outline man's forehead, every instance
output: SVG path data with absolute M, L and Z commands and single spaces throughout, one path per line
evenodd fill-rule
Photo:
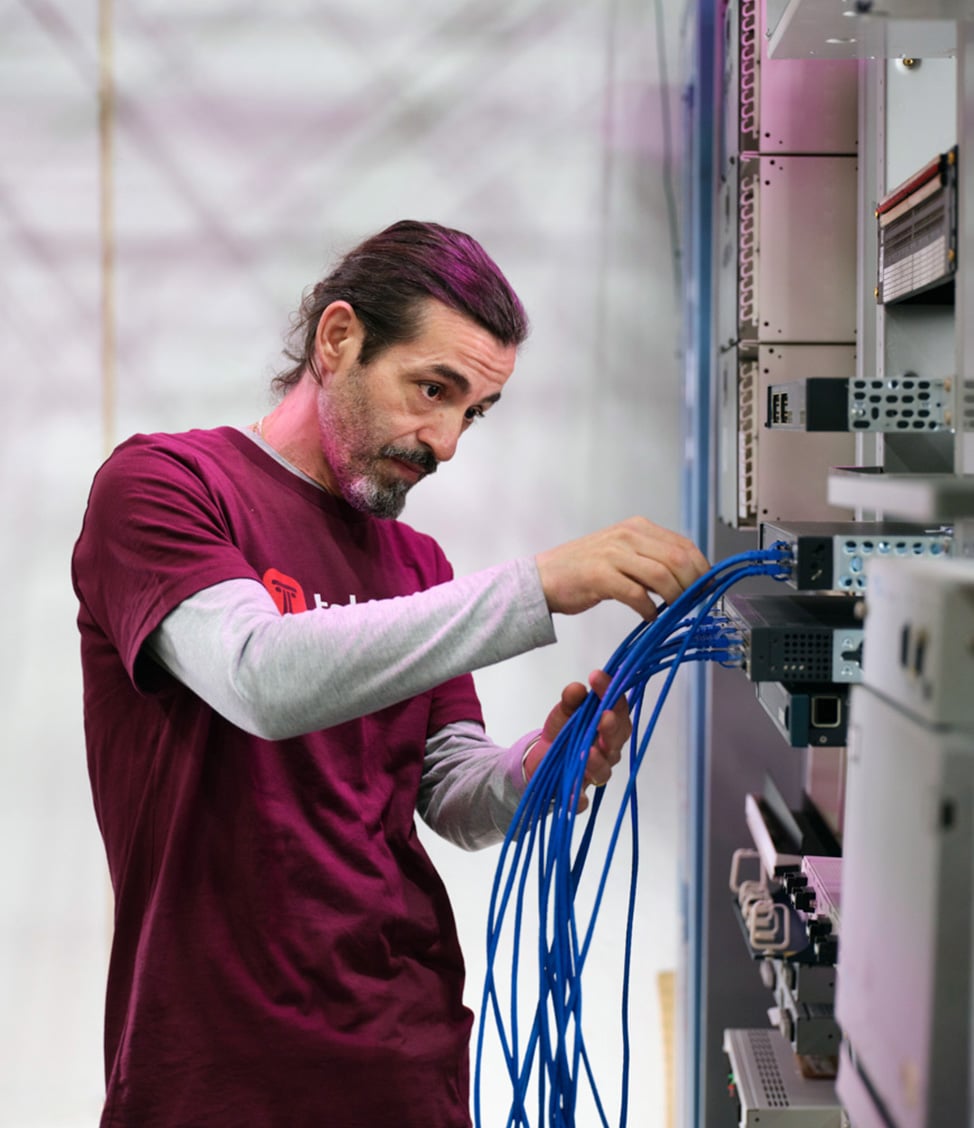
M 418 335 L 404 347 L 414 354 L 415 361 L 448 380 L 460 391 L 469 394 L 475 383 L 481 379 L 501 387 L 512 373 L 517 354 L 517 346 L 503 343 L 471 317 L 433 299 L 428 299 Z

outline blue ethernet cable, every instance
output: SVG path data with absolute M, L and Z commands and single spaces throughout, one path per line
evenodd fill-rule
M 489 903 L 487 934 L 487 965 L 476 1045 L 474 1111 L 476 1128 L 483 1128 L 481 1091 L 486 1029 L 492 1020 L 513 1092 L 506 1128 L 532 1128 L 527 1096 L 533 1078 L 536 1088 L 534 1124 L 554 1128 L 573 1128 L 583 1082 L 602 1128 L 611 1128 L 584 1039 L 582 977 L 617 847 L 628 820 L 631 846 L 622 970 L 621 1093 L 618 1126 L 627 1126 L 631 1048 L 629 1010 L 634 917 L 639 857 L 636 779 L 675 677 L 685 662 L 710 661 L 736 666 L 740 660 L 740 638 L 715 608 L 727 590 L 746 576 L 765 575 L 786 578 L 792 557 L 784 544 L 732 556 L 714 566 L 671 604 L 661 606 L 654 620 L 640 623 L 617 648 L 604 667 L 611 680 L 602 700 L 592 691 L 562 729 L 531 778 L 501 849 Z M 591 849 L 594 828 L 604 805 L 605 791 L 596 789 L 582 835 L 574 842 L 575 821 L 589 752 L 602 713 L 626 697 L 632 721 L 626 786 L 610 834 L 587 921 L 580 920 L 576 897 Z M 512 945 L 509 1003 L 503 1006 L 494 964 L 505 936 Z M 520 973 L 521 959 L 533 947 L 537 959 L 536 998 L 524 999 Z M 537 897 L 538 935 L 533 945 L 525 938 L 525 913 L 530 889 Z M 648 720 L 643 725 L 643 699 L 648 682 L 661 673 L 666 676 Z M 521 1013 L 531 1016 L 525 1036 L 521 1029 Z

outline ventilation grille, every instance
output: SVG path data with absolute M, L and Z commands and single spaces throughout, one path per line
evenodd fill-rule
M 756 473 L 758 415 L 758 365 L 756 360 L 741 359 L 738 372 L 738 401 L 739 407 L 738 446 L 738 514 L 740 525 L 746 527 L 755 525 L 757 516 Z
M 759 126 L 758 117 L 759 95 L 759 50 L 758 27 L 758 0 L 741 0 L 740 17 L 740 55 L 739 70 L 740 96 L 740 152 L 756 151 L 759 146 Z
M 962 421 L 961 426 L 962 430 L 967 433 L 974 433 L 974 380 L 966 380 L 961 390 L 960 416 Z
M 910 376 L 889 379 L 854 380 L 850 382 L 849 403 L 849 429 L 883 432 L 937 431 L 947 429 L 950 424 L 949 384 L 944 379 L 923 379 Z
M 771 658 L 774 671 L 780 679 L 805 682 L 812 681 L 832 681 L 833 663 L 832 633 L 825 631 L 804 631 L 796 630 L 775 638 Z
M 741 339 L 753 340 L 757 339 L 756 279 L 758 244 L 757 194 L 760 176 L 760 172 L 755 160 L 752 172 L 745 172 L 745 165 L 741 166 L 739 217 L 739 330 Z
M 753 1059 L 763 1091 L 765 1107 L 769 1109 L 790 1107 L 786 1086 L 779 1070 L 769 1033 L 760 1030 L 750 1031 L 750 1037 Z

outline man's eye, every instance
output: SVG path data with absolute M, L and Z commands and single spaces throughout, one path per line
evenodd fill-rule
M 442 389 L 440 385 L 431 383 L 422 383 L 420 387 L 425 397 L 431 400 L 436 400 L 442 397 Z
M 469 407 L 465 413 L 465 419 L 470 422 L 483 419 L 485 415 L 485 410 L 482 406 L 476 405 L 476 406 Z

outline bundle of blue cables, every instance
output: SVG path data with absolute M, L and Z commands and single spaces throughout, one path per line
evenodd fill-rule
M 529 1102 L 538 1128 L 574 1128 L 583 1094 L 604 1128 L 611 1128 L 585 1043 L 582 1019 L 582 977 L 612 863 L 627 817 L 630 825 L 631 857 L 627 917 L 622 957 L 622 1032 L 619 1128 L 627 1125 L 631 1050 L 628 1019 L 635 898 L 639 859 L 636 779 L 662 709 L 679 668 L 686 662 L 714 661 L 734 665 L 740 664 L 740 637 L 718 610 L 720 598 L 742 578 L 761 575 L 785 579 L 792 558 L 783 544 L 739 555 L 720 561 L 670 605 L 662 605 L 653 621 L 642 622 L 627 636 L 604 667 L 611 680 L 602 699 L 592 691 L 567 722 L 532 776 L 501 848 L 488 910 L 487 964 L 476 1050 L 474 1089 L 475 1125 L 483 1128 L 482 1095 L 484 1052 L 488 1026 L 493 1022 L 513 1090 L 506 1128 L 530 1128 Z M 629 774 L 585 920 L 577 893 L 606 791 L 597 789 L 582 833 L 576 839 L 575 828 L 589 754 L 601 714 L 626 696 L 633 726 L 629 749 Z M 537 973 L 530 993 L 520 981 L 521 956 L 532 953 L 532 940 L 524 940 L 529 878 L 533 870 L 538 932 L 533 948 Z M 665 672 L 665 679 L 645 726 L 642 722 L 643 698 L 650 678 Z M 507 966 L 494 968 L 502 952 L 511 951 Z M 528 1020 L 522 1033 L 520 1017 Z

